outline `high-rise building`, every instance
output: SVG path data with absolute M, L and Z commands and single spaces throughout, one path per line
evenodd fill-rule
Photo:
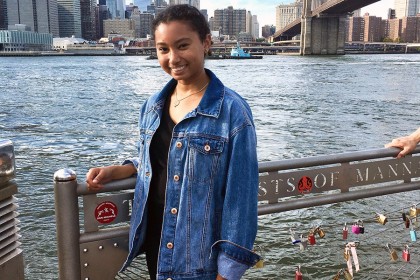
M 354 16 L 349 18 L 348 27 L 348 34 L 346 42 L 347 41 L 351 42 L 358 41 L 363 42 L 364 40 L 364 18 L 362 17 L 354 17 Z
M 58 11 L 57 4 L 57 0 L 35 0 L 31 1 L 19 0 L 1 0 L 5 6 L 7 22 L 7 25 L 23 24 L 27 26 L 30 31 L 38 33 L 50 33 L 55 37 L 59 37 Z
M 96 8 L 96 32 L 96 38 L 100 38 L 104 37 L 103 21 L 111 18 L 108 8 L 106 5 L 99 4 Z
M 252 15 L 251 11 L 247 11 L 246 18 L 246 32 L 250 34 L 252 33 L 253 24 L 252 23 Z
M 301 17 L 302 13 L 303 6 L 302 1 L 298 0 L 294 3 L 290 4 L 282 4 L 276 7 L 276 30 L 280 30 L 287 26 L 288 24 Z
M 191 6 L 193 6 L 200 10 L 200 0 L 170 0 L 169 2 L 169 6 L 170 5 L 187 4 Z
M 125 19 L 125 4 L 124 0 L 106 0 L 106 4 L 109 10 L 112 19 Z
M 147 10 L 147 6 L 151 4 L 151 0 L 134 0 L 134 5 L 138 7 L 141 13 L 142 12 L 146 12 Z
M 81 25 L 81 19 L 80 0 L 57 0 L 58 6 L 59 23 L 60 33 L 60 37 L 71 37 L 73 36 L 79 38 L 82 36 Z
M 396 17 L 399 18 L 416 16 L 420 11 L 420 0 L 395 0 L 395 9 Z
M 142 13 L 139 9 L 135 9 L 132 14 L 131 19 L 134 21 L 135 25 L 135 37 L 138 38 L 147 38 L 149 34 L 150 36 L 151 34 L 151 28 L 154 17 L 152 14 L 145 12 Z
M 255 39 L 260 37 L 259 34 L 259 23 L 257 17 L 257 15 L 253 15 L 252 20 L 252 30 L 251 35 L 252 33 L 253 38 L 255 38 Z
M 381 17 L 371 16 L 369 14 L 365 14 L 364 19 L 364 41 L 367 42 L 378 42 L 382 41 L 383 38 L 382 19 Z
M 223 9 L 217 9 L 214 11 L 213 26 L 213 30 L 220 31 L 222 35 L 238 36 L 242 32 L 246 32 L 246 9 L 233 9 L 232 5 L 227 8 Z
M 0 30 L 6 30 L 8 26 L 7 11 L 6 0 L 0 0 Z
M 416 16 L 418 17 L 406 17 L 402 18 L 401 23 L 401 33 L 400 37 L 402 42 L 414 42 L 418 43 L 420 40 L 419 34 L 420 24 L 420 16 Z
M 96 14 L 95 12 L 96 8 L 96 0 L 80 0 L 81 14 L 81 25 L 82 37 L 87 40 L 93 40 L 100 39 L 97 37 L 96 30 L 96 18 L 95 20 Z

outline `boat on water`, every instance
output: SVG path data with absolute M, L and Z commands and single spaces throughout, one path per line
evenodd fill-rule
M 262 59 L 263 56 L 259 55 L 253 55 L 250 53 L 242 49 L 239 42 L 237 42 L 235 47 L 234 45 L 231 50 L 230 55 L 209 56 L 206 58 L 211 59 Z
M 233 46 L 231 50 L 230 55 L 222 54 L 215 54 L 207 56 L 206 59 L 214 60 L 223 59 L 261 59 L 264 57 L 261 55 L 253 55 L 250 53 L 242 49 L 239 42 L 237 42 L 235 46 Z M 147 57 L 147 59 L 157 59 L 157 55 L 153 54 Z

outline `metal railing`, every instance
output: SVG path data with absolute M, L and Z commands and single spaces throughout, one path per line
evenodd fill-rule
M 17 184 L 12 180 L 16 177 L 14 149 L 12 142 L 7 140 L 0 140 L 0 278 L 3 279 L 17 280 L 24 279 L 24 275 L 23 254 L 20 248 L 21 244 L 18 239 L 20 239 L 17 216 L 17 211 L 18 206 L 14 196 L 17 192 Z
M 420 189 L 420 168 L 420 146 L 412 154 L 401 159 L 392 158 L 400 151 L 394 148 L 386 149 L 379 149 L 313 157 L 259 163 L 259 215 L 274 213 L 384 195 L 394 193 L 411 191 Z M 101 190 L 97 192 L 88 191 L 84 181 L 78 182 L 75 172 L 68 169 L 61 169 L 54 174 L 55 207 L 56 211 L 59 275 L 61 280 L 87 279 L 114 279 L 127 255 L 129 222 L 135 177 L 109 183 Z

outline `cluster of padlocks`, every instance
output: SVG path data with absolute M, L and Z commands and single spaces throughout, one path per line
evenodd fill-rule
M 342 275 L 347 280 L 352 280 L 354 275 L 353 268 L 357 273 L 360 269 L 357 253 L 357 248 L 359 245 L 359 241 L 347 242 L 347 240 L 349 236 L 349 228 L 345 222 L 342 232 L 342 239 L 346 241 L 346 244 L 344 248 L 344 258 L 347 268 L 339 270 L 333 278 L 335 280 L 342 279 Z M 316 226 L 310 230 L 307 236 L 301 235 L 300 236 L 292 229 L 289 230 L 292 244 L 299 244 L 301 250 L 305 250 L 308 245 L 316 245 L 316 237 L 324 238 L 326 234 L 320 226 Z M 418 217 L 420 214 L 420 209 L 413 205 L 408 212 L 402 212 L 402 220 L 406 229 L 410 229 L 410 238 L 412 242 L 417 241 L 417 235 L 416 228 L 418 228 Z M 363 234 L 365 233 L 365 228 L 362 220 L 356 220 L 351 226 L 351 232 L 356 235 Z M 401 257 L 403 261 L 410 262 L 410 249 L 408 243 L 403 248 Z M 391 244 L 387 243 L 386 247 L 388 250 L 392 261 L 398 261 L 398 254 Z M 382 225 L 384 225 L 388 222 L 388 218 L 384 214 L 376 213 L 375 220 Z M 301 266 L 298 266 L 295 274 L 295 280 L 303 280 L 303 275 L 301 270 Z

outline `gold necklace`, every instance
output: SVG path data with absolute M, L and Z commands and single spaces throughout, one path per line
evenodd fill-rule
M 175 107 L 179 106 L 180 102 L 185 99 L 195 94 L 199 93 L 204 90 L 204 89 L 209 83 L 208 81 L 201 89 L 196 92 L 192 93 L 187 96 L 180 99 L 178 99 L 177 92 L 177 88 L 175 88 L 175 96 L 177 100 L 177 103 L 173 105 L 175 106 L 173 107 Z

